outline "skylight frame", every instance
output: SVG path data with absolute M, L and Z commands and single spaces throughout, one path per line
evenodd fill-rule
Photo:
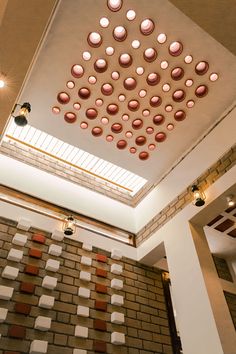
M 39 152 L 47 154 L 52 157 L 68 164 L 73 165 L 84 172 L 106 181 L 122 191 L 127 193 L 133 198 L 147 182 L 147 180 L 127 170 L 91 154 L 79 148 L 65 142 L 32 126 L 28 125 L 24 127 L 17 126 L 12 119 L 7 129 L 3 138 L 3 141 L 13 140 L 31 147 Z

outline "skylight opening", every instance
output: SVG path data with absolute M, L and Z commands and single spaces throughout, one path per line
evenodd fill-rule
M 104 180 L 121 190 L 133 196 L 146 184 L 147 180 L 133 173 L 102 159 L 99 158 L 93 155 L 54 137 L 29 125 L 25 127 L 19 127 L 12 120 L 7 130 L 3 139 L 5 141 L 12 140 L 26 145 L 42 153 L 58 160 L 80 170 L 89 175 L 92 175 L 99 179 L 100 178 L 104 183 Z

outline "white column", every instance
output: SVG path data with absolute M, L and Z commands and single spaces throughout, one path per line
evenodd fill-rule
M 234 354 L 236 346 L 236 338 L 233 325 L 220 283 L 209 249 L 203 230 L 199 228 L 191 226 L 180 218 L 176 217 L 174 222 L 168 228 L 168 236 L 164 240 L 172 287 L 175 306 L 178 318 L 178 322 L 183 349 L 184 354 Z

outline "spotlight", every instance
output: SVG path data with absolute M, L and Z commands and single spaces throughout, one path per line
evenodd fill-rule
M 22 104 L 15 104 L 15 105 L 12 112 L 12 116 L 14 117 L 14 121 L 16 125 L 23 127 L 24 126 L 28 124 L 27 118 L 26 118 L 31 111 L 31 105 L 27 102 L 26 102 L 21 105 Z M 17 106 L 20 106 L 19 114 L 16 116 L 13 115 L 14 112 Z
M 1 79 L 0 80 L 0 88 L 3 88 L 5 85 L 5 81 Z
M 70 236 L 74 234 L 75 232 L 75 228 L 76 228 L 75 224 L 75 220 L 74 220 L 73 216 L 69 216 L 64 220 L 63 229 L 64 234 Z
M 193 203 L 194 205 L 199 207 L 204 205 L 205 204 L 205 200 L 206 198 L 203 192 L 201 191 L 200 190 L 197 185 L 193 185 L 191 189 L 193 196 Z
M 5 87 L 6 85 L 6 75 L 5 74 L 0 72 L 0 89 Z
M 234 196 L 232 195 L 230 195 L 226 197 L 227 203 L 229 207 L 231 207 L 235 205 Z

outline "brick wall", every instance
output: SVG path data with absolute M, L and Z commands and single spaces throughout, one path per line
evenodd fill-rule
M 0 328 L 1 337 L 0 342 L 0 354 L 11 352 L 20 353 L 29 353 L 33 345 L 41 345 L 41 351 L 47 341 L 47 353 L 52 354 L 92 353 L 99 352 L 131 354 L 172 353 L 171 341 L 160 271 L 143 265 L 126 258 L 120 258 L 95 247 L 91 250 L 86 245 L 67 239 L 60 241 L 58 237 L 32 228 L 27 232 L 16 229 L 16 222 L 0 218 L 0 273 L 1 277 L 0 285 L 8 288 L 0 288 L 0 296 L 4 295 L 6 289 L 13 288 L 13 293 L 9 300 L 0 299 L 0 318 L 2 322 Z M 39 306 L 43 294 L 55 298 L 54 306 L 47 309 Z M 45 276 L 57 279 L 57 286 L 51 290 L 41 285 L 49 280 Z M 15 244 L 16 233 L 27 236 L 27 242 L 23 245 Z M 124 306 L 118 306 L 111 303 L 114 294 L 124 298 Z M 124 338 L 121 334 L 125 334 L 125 344 L 119 345 L 111 344 L 111 339 L 122 342 Z M 59 262 L 59 270 L 52 272 L 52 267 L 57 268 L 57 262 L 48 262 L 49 259 Z M 52 254 L 52 244 L 55 252 L 59 252 L 62 246 L 62 254 L 57 256 Z M 121 324 L 111 322 L 111 314 L 117 321 L 121 320 Z M 14 274 L 13 269 L 19 269 L 18 275 Z M 91 281 L 81 280 L 91 276 Z M 85 349 L 83 351 L 74 351 L 75 348 Z M 122 323 L 122 314 L 124 314 L 124 323 Z M 115 270 L 113 264 L 117 264 L 115 275 Z M 49 285 L 53 283 L 50 278 Z M 88 339 L 86 331 L 88 327 Z
M 190 203 L 192 199 L 191 186 L 194 184 L 198 185 L 202 190 L 206 189 L 211 185 L 218 179 L 233 167 L 236 163 L 236 145 L 235 145 L 227 152 L 215 163 L 196 180 L 178 196 L 162 210 L 148 223 L 137 233 L 136 238 L 136 245 L 138 246 L 148 239 L 152 234 L 163 226 L 167 222 L 172 218 L 180 211 Z
M 213 258 L 215 265 L 219 278 L 223 279 L 227 281 L 233 282 L 232 276 L 229 269 L 228 265 L 225 259 L 214 256 L 213 257 Z
M 236 330 L 236 294 L 228 293 L 229 292 L 224 292 L 225 297 L 229 308 L 230 312 L 234 325 L 234 326 Z
M 151 191 L 150 186 L 145 186 L 138 192 L 136 196 L 132 198 L 128 193 L 120 191 L 118 187 L 113 187 L 106 182 L 102 183 L 94 177 L 89 178 L 87 174 L 79 173 L 76 169 L 70 168 L 66 165 L 52 158 L 40 154 L 35 151 L 14 142 L 9 143 L 3 142 L 0 148 L 0 153 L 5 154 L 46 171 L 57 175 L 61 177 L 84 186 L 134 207 Z M 205 190 L 228 171 L 236 164 L 236 144 L 230 150 L 225 153 L 222 157 L 211 166 L 178 196 L 164 208 L 137 233 L 136 238 L 136 247 L 140 245 L 150 237 L 167 222 L 192 201 L 191 185 L 196 184 L 201 188 Z
M 37 150 L 28 147 L 16 142 L 10 141 L 11 142 L 2 141 L 0 148 L 0 153 L 4 154 L 18 160 L 64 179 L 69 180 L 70 182 L 78 184 L 95 191 L 117 200 L 128 205 L 132 205 L 132 197 L 129 192 L 118 187 L 104 180 L 91 175 L 76 168 L 47 155 L 39 152 Z

